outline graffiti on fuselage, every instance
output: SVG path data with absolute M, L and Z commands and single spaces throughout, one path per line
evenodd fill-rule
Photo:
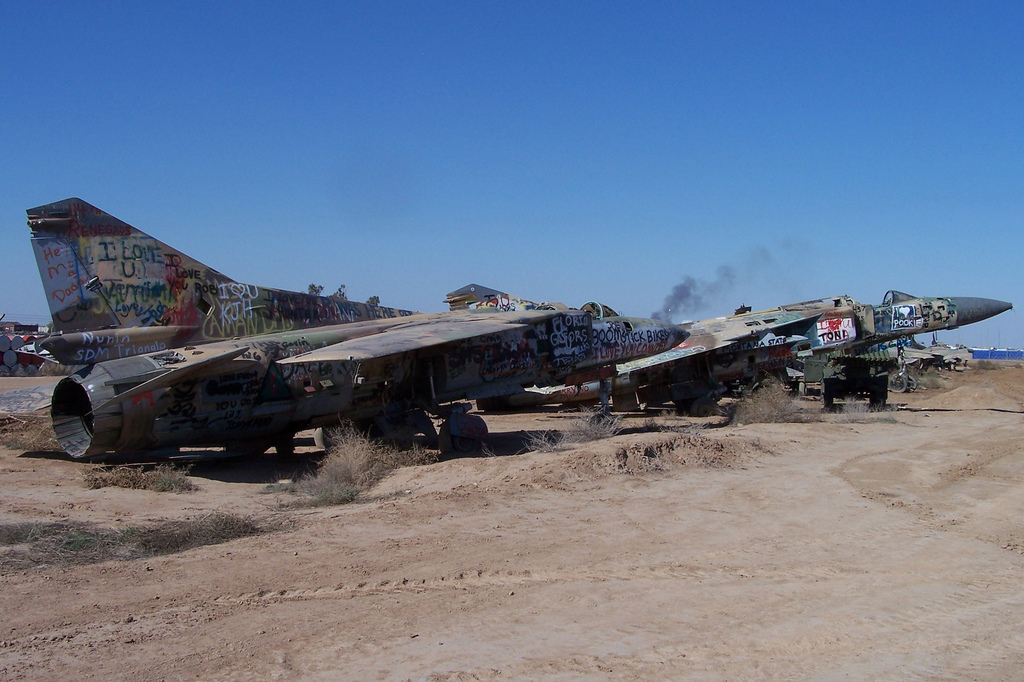
M 856 323 L 853 317 L 825 317 L 816 321 L 816 341 L 811 345 L 815 347 L 836 346 L 853 342 L 857 337 Z
M 891 323 L 890 327 L 892 331 L 905 331 L 923 329 L 925 320 L 919 313 L 916 306 L 912 305 L 899 305 L 892 307 Z
M 720 351 L 723 353 L 734 353 L 773 347 L 784 345 L 795 341 L 804 339 L 806 337 L 796 337 L 778 336 L 772 332 L 768 332 L 757 338 L 731 344 Z
M 539 345 L 538 330 L 535 328 L 483 335 L 460 342 L 446 354 L 448 387 L 467 381 L 473 381 L 477 378 L 487 381 L 511 378 L 537 369 L 540 365 Z
M 776 345 L 776 346 L 760 348 L 742 353 L 716 353 L 714 362 L 711 367 L 711 372 L 715 379 L 724 383 L 752 378 L 787 367 L 795 367 L 795 358 L 790 345 Z
M 345 361 L 333 362 L 316 362 L 279 365 L 270 362 L 268 354 L 262 354 L 262 363 L 248 362 L 246 370 L 210 376 L 194 381 L 182 381 L 160 392 L 153 411 L 157 431 L 168 433 L 205 430 L 213 434 L 240 434 L 267 428 L 278 415 L 286 415 L 299 405 L 296 399 L 312 398 L 336 386 L 344 389 L 335 396 L 338 409 L 344 409 L 349 404 L 354 373 L 353 365 Z M 264 407 L 272 403 L 278 406 L 269 412 Z
M 258 335 L 369 320 L 394 318 L 413 314 L 409 311 L 358 303 L 323 296 L 270 289 L 237 282 L 123 222 L 83 202 L 73 201 L 66 204 L 66 216 L 55 222 L 43 220 L 33 226 L 32 244 L 56 332 L 69 333 L 116 328 L 126 330 L 142 327 L 175 327 L 175 341 L 206 341 Z M 84 352 L 78 362 L 92 362 L 146 352 L 121 341 L 118 348 L 106 343 Z
M 890 306 L 879 306 L 874 309 L 875 334 L 881 337 L 910 335 L 934 329 L 945 329 L 955 325 L 957 314 L 955 303 L 950 299 L 936 298 L 932 299 L 924 298 L 912 303 L 897 304 Z
M 560 370 L 571 367 L 591 356 L 595 343 L 592 316 L 587 312 L 567 312 L 548 320 L 539 333 L 546 341 L 547 361 L 544 368 Z
M 166 350 L 168 346 L 166 342 L 157 340 L 146 342 L 133 341 L 132 336 L 127 333 L 116 331 L 86 332 L 82 333 L 83 343 L 74 351 L 74 355 L 71 360 L 71 364 L 89 364 Z
M 922 330 L 925 326 L 925 318 L 919 314 L 917 306 L 913 305 L 893 305 L 895 306 L 879 307 L 874 310 L 875 333 L 881 335 L 898 334 L 902 335 Z
M 671 338 L 669 330 L 663 327 L 638 327 L 625 320 L 606 320 L 594 321 L 593 327 L 594 349 L 594 360 L 600 362 L 610 362 L 621 359 L 655 354 L 664 350 Z
M 486 382 L 516 378 L 532 372 L 548 372 L 555 374 L 566 371 L 592 356 L 593 351 L 592 318 L 589 313 L 570 310 L 526 328 L 485 335 L 460 342 L 446 354 L 448 386 L 467 381 L 467 377 L 476 377 Z

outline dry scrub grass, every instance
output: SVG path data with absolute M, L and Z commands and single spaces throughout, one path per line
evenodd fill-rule
M 804 410 L 799 399 L 794 398 L 781 383 L 772 382 L 740 400 L 734 409 L 733 422 L 740 425 L 763 423 L 807 423 L 825 421 L 826 417 L 819 412 L 808 412 Z M 835 423 L 888 422 L 895 423 L 896 419 L 887 411 L 873 409 L 868 402 L 849 397 L 845 401 L 836 403 L 837 410 L 826 419 Z
M 0 418 L 0 444 L 10 449 L 26 452 L 57 451 L 61 449 L 58 443 L 48 416 L 8 416 Z
M 833 423 L 845 424 L 858 423 L 873 420 L 874 415 L 878 413 L 866 402 L 858 401 L 853 397 L 848 396 L 841 402 L 835 402 L 835 409 L 830 416 Z
M 868 402 L 856 400 L 852 397 L 847 397 L 844 402 L 835 404 L 839 410 L 832 414 L 831 419 L 832 423 L 846 424 L 870 422 L 898 423 L 892 413 L 885 408 L 874 408 Z
M 86 488 L 97 489 L 105 487 L 152 490 L 158 492 L 189 492 L 198 490 L 198 486 L 188 479 L 190 467 L 177 468 L 169 464 L 161 464 L 151 469 L 123 466 L 95 468 L 89 471 L 84 475 Z
M 130 560 L 180 552 L 191 548 L 220 543 L 268 531 L 252 518 L 220 512 L 214 512 L 196 518 L 182 521 L 169 521 L 147 528 L 134 526 L 119 530 L 98 528 L 90 525 L 61 522 L 53 523 L 21 523 L 0 525 L 0 546 L 28 546 L 12 548 L 0 555 L 0 569 L 15 570 L 39 566 L 55 566 L 60 567 L 91 564 L 115 559 Z
M 738 465 L 745 455 L 748 448 L 745 444 L 710 438 L 699 434 L 678 434 L 667 439 L 644 443 L 635 443 L 616 450 L 614 470 L 621 473 L 638 474 L 662 471 L 678 467 L 709 468 L 730 468 Z
M 945 389 L 949 381 L 944 377 L 938 373 L 930 372 L 928 373 L 923 373 L 917 377 L 919 387 L 926 389 Z
M 642 433 L 666 432 L 683 433 L 695 433 L 700 431 L 705 425 L 695 425 L 688 421 L 678 421 L 679 417 L 674 417 L 672 421 L 667 422 L 651 418 L 646 419 L 642 422 L 637 430 Z
M 560 429 L 530 434 L 525 444 L 530 451 L 549 452 L 570 449 L 588 442 L 613 437 L 622 431 L 622 418 L 614 415 L 604 415 L 598 407 L 594 409 L 584 409 L 575 417 L 566 421 Z
M 784 385 L 776 381 L 767 381 L 762 387 L 742 399 L 736 404 L 733 414 L 733 421 L 738 424 L 775 423 L 796 423 L 815 420 L 809 414 L 802 410 L 798 400 L 793 397 Z
M 273 486 L 270 491 L 282 491 L 298 493 L 303 496 L 296 504 L 300 506 L 329 506 L 353 502 L 364 492 L 370 489 L 390 473 L 399 468 L 429 464 L 437 461 L 437 455 L 418 445 L 404 449 L 394 445 L 371 440 L 351 427 L 341 427 L 330 432 L 327 455 L 321 462 L 314 474 L 300 478 L 293 483 Z
M 129 541 L 142 555 L 152 556 L 175 553 L 197 547 L 213 544 L 218 544 L 238 538 L 252 536 L 264 531 L 254 519 L 221 512 L 212 512 L 196 518 L 184 521 L 169 521 L 152 528 L 139 528 L 127 532 Z

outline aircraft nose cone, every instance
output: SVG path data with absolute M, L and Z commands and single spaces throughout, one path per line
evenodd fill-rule
M 38 349 L 46 351 L 56 356 L 60 354 L 65 350 L 67 345 L 63 338 L 57 335 L 52 335 L 38 340 L 34 343 Z
M 994 316 L 1013 308 L 1012 303 L 993 299 L 974 297 L 951 297 L 957 311 L 956 322 L 958 326 L 974 323 Z

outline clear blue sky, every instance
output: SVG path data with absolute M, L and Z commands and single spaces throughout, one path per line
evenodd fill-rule
M 721 265 L 732 267 L 737 278 L 696 317 L 726 314 L 742 302 L 758 308 L 841 293 L 877 303 L 889 287 L 919 294 L 997 297 L 1024 307 L 1024 3 L 600 2 L 78 3 L 6 1 L 0 23 L 0 282 L 0 311 L 25 322 L 49 319 L 28 241 L 24 209 L 76 195 L 241 281 L 288 289 L 346 284 L 352 299 L 380 295 L 384 304 L 441 311 L 444 294 L 472 281 L 540 300 L 603 301 L 630 315 L 650 315 L 684 276 L 713 282 Z M 1013 311 L 976 327 L 939 335 L 940 341 L 1024 346 L 1024 316 Z

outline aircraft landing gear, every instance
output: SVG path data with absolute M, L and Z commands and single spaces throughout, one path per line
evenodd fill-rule
M 601 378 L 599 385 L 599 397 L 601 408 L 601 414 L 605 417 L 609 417 L 611 412 L 611 405 L 610 401 L 612 389 L 612 381 L 610 377 L 608 378 Z
M 463 436 L 452 435 L 449 422 L 446 421 L 439 429 L 439 448 L 442 453 L 449 453 L 464 454 L 474 452 L 479 450 L 481 445 L 481 441 Z
M 274 439 L 274 445 L 277 455 L 281 457 L 292 457 L 295 453 L 295 444 L 294 440 L 295 434 L 289 430 L 277 435 Z
M 673 401 L 679 414 L 698 418 L 706 418 L 723 414 L 715 399 L 711 396 L 704 396 L 694 399 Z
M 470 415 L 465 412 L 469 406 L 458 406 L 444 422 L 439 431 L 439 448 L 442 453 L 457 453 L 461 454 L 480 451 L 483 439 L 487 436 L 487 426 L 483 419 L 476 415 Z
M 695 400 L 689 409 L 689 414 L 694 417 L 705 418 L 715 416 L 721 414 L 721 409 L 713 398 L 709 396 L 705 396 Z

